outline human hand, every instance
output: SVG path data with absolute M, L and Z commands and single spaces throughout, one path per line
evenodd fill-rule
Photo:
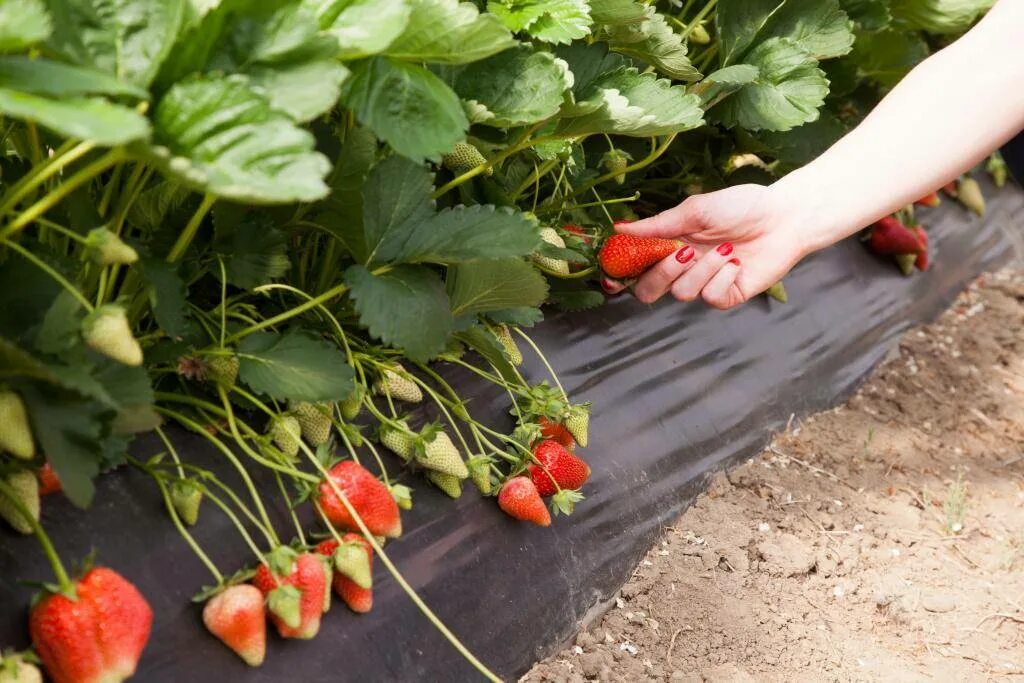
M 693 301 L 701 297 L 714 308 L 727 309 L 745 302 L 781 280 L 809 250 L 801 237 L 801 225 L 792 206 L 783 206 L 770 187 L 755 185 L 742 185 L 707 194 L 691 196 L 679 205 L 650 218 L 632 223 L 615 224 L 618 232 L 640 236 L 683 240 L 687 244 L 680 251 L 659 262 L 638 279 L 634 287 L 635 297 L 645 303 L 652 303 L 669 293 L 680 301 Z M 602 284 L 611 293 L 622 288 L 621 284 L 606 279 Z

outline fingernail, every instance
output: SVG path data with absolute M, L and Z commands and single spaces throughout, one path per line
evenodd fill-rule
M 612 295 L 618 294 L 621 290 L 621 286 L 617 283 L 613 281 L 608 278 L 602 278 L 601 285 L 604 290 L 607 294 Z
M 676 253 L 675 258 L 680 264 L 684 264 L 692 260 L 695 255 L 695 250 L 691 246 L 687 245 L 682 248 Z
M 733 251 L 733 245 L 728 242 L 722 244 L 717 248 L 717 252 L 722 256 L 726 256 L 730 255 Z
M 729 261 L 732 265 L 739 266 L 740 266 L 740 260 L 736 258 L 734 258 Z

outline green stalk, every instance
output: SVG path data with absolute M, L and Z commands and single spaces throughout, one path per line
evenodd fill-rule
M 74 145 L 70 140 L 58 149 L 54 156 L 41 164 L 34 167 L 7 191 L 0 206 L 0 215 L 7 213 L 23 198 L 48 179 L 90 151 L 95 147 L 92 143 L 84 142 Z
M 204 196 L 199 206 L 182 232 L 173 246 L 166 259 L 167 263 L 173 263 L 179 259 L 185 252 L 194 238 L 201 224 L 203 219 L 217 199 L 215 195 L 208 193 Z
M 87 311 L 92 312 L 94 309 L 92 303 L 73 285 L 59 273 L 31 252 L 15 242 L 4 239 L 0 239 L 0 243 L 19 254 L 39 268 L 59 284 L 81 304 Z
M 0 479 L 0 495 L 4 495 L 14 507 L 16 511 L 20 513 L 30 525 L 50 564 L 59 585 L 62 593 L 69 597 L 75 594 L 74 585 L 66 571 L 49 537 L 41 525 L 21 501 L 15 491 L 9 486 L 5 480 Z
M 511 145 L 488 161 L 454 178 L 433 193 L 432 198 L 437 199 L 453 189 L 494 167 L 505 159 L 527 148 L 548 140 L 553 137 L 543 137 L 530 141 L 530 136 L 544 125 L 547 121 L 542 121 L 530 127 Z
M 556 384 L 567 404 L 570 403 L 569 398 L 560 381 L 557 375 L 543 353 L 530 337 L 517 326 L 511 328 L 521 337 L 522 337 L 538 356 Z
M 668 149 L 674 140 L 677 134 L 673 133 L 665 138 L 661 145 L 652 145 L 652 151 L 648 156 L 638 162 L 628 166 L 620 172 L 610 172 L 582 184 L 572 193 L 575 195 L 579 195 L 602 183 L 612 179 L 618 175 L 631 173 L 645 168 L 663 155 Z
M 50 192 L 20 214 L 16 219 L 0 230 L 0 238 L 6 238 L 22 229 L 61 201 L 81 186 L 112 166 L 127 158 L 127 153 L 121 148 L 116 148 L 79 170 L 66 181 Z

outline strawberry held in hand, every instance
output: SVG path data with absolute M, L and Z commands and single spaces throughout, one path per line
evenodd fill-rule
M 608 276 L 619 279 L 632 279 L 637 278 L 654 265 L 681 248 L 683 242 L 658 238 L 648 238 L 622 234 L 616 234 L 607 239 L 598 256 L 601 267 Z
M 208 630 L 223 642 L 249 665 L 255 667 L 263 663 L 266 650 L 266 618 L 263 594 L 257 587 L 247 584 L 238 584 L 229 587 L 209 600 L 203 609 L 203 621 Z
M 531 522 L 540 526 L 546 527 L 550 525 L 551 521 L 550 513 L 547 509 L 532 480 L 524 476 L 517 476 L 507 481 L 502 488 L 498 497 L 498 505 L 505 513 L 518 520 Z
M 346 497 L 371 534 L 388 538 L 396 538 L 401 535 L 402 529 L 398 506 L 387 487 L 370 472 L 354 461 L 346 460 L 335 465 L 329 472 L 329 478 Z M 359 531 L 357 524 L 328 481 L 324 480 L 319 486 L 320 504 L 331 523 L 346 530 Z
M 133 675 L 151 629 L 153 613 L 145 599 L 131 583 L 109 568 L 97 567 L 89 571 L 74 585 L 74 598 L 58 593 L 48 593 L 31 608 L 29 630 L 34 647 L 50 679 L 55 683 L 119 683 Z
M 554 495 L 560 489 L 574 490 L 580 488 L 590 476 L 591 469 L 584 461 L 555 441 L 547 440 L 539 443 L 533 450 L 537 463 L 530 463 L 528 470 L 538 493 L 542 496 Z
M 289 548 L 282 546 L 268 555 L 268 562 L 259 566 L 253 579 L 253 583 L 267 599 L 271 619 L 282 638 L 311 639 L 318 633 L 324 608 L 324 597 L 327 592 L 327 579 L 321 559 L 312 553 L 298 553 Z

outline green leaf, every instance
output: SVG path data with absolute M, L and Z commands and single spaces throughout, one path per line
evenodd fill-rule
M 597 24 L 613 26 L 643 22 L 647 17 L 647 11 L 644 5 L 633 0 L 589 0 L 591 19 Z
M 577 103 L 563 109 L 563 119 L 558 128 L 559 133 L 566 136 L 600 133 L 616 134 L 645 137 L 675 133 L 696 128 L 703 124 L 703 113 L 698 95 L 688 93 L 684 87 L 656 77 L 654 73 L 641 73 L 634 67 L 618 69 L 598 76 L 577 92 Z
M 565 311 L 574 312 L 595 308 L 602 305 L 605 300 L 605 296 L 600 292 L 590 289 L 580 289 L 578 290 L 558 290 L 552 291 L 550 298 L 552 304 Z
M 892 21 L 892 17 L 887 0 L 839 0 L 842 8 L 850 18 L 860 29 L 868 31 L 876 31 L 888 27 Z
M 739 126 L 750 131 L 764 130 L 781 131 L 818 119 L 818 111 L 828 93 L 828 82 L 813 57 L 786 39 L 774 38 L 758 45 L 746 56 L 747 62 L 759 69 L 759 78 L 753 83 L 745 86 L 713 110 L 719 121 L 729 127 Z
M 271 218 L 263 214 L 259 214 L 226 230 L 216 230 L 213 248 L 224 261 L 228 282 L 240 288 L 250 290 L 267 283 L 283 275 L 291 265 L 287 255 L 287 237 L 284 232 L 276 228 Z M 213 270 L 219 279 L 219 267 Z
M 148 94 L 145 90 L 120 80 L 106 73 L 88 68 L 75 66 L 52 61 L 41 58 L 35 59 L 20 55 L 0 56 L 0 87 L 39 95 L 70 96 L 94 94 L 115 95 L 125 95 L 140 98 L 147 98 Z
M 381 245 L 377 258 L 389 262 L 448 264 L 530 254 L 541 241 L 535 222 L 513 209 L 486 205 L 458 206 L 444 210 L 419 223 L 406 223 L 406 234 L 393 233 L 393 237 Z
M 113 432 L 119 434 L 129 434 L 151 430 L 160 425 L 161 419 L 153 408 L 154 396 L 148 373 L 144 367 L 133 367 L 112 361 L 106 360 L 96 372 L 95 377 L 113 400 L 117 408 L 117 413 L 111 426 Z
M 705 109 L 709 109 L 726 97 L 739 90 L 744 86 L 755 82 L 758 78 L 760 73 L 757 67 L 747 64 L 736 64 L 716 71 L 708 75 L 693 87 L 692 91 L 700 96 L 702 105 Z
M 409 232 L 408 226 L 419 224 L 432 216 L 434 211 L 430 195 L 433 188 L 432 175 L 426 168 L 403 157 L 395 155 L 387 158 L 375 166 L 367 178 L 363 191 L 363 235 L 360 260 L 365 263 L 382 261 L 379 251 L 383 243 L 399 244 Z
M 239 376 L 251 389 L 280 401 L 297 401 L 320 402 L 341 400 L 349 396 L 353 389 L 354 370 L 347 364 L 345 355 L 340 349 L 322 340 L 294 328 L 283 334 L 264 332 L 257 332 L 245 337 L 237 348 L 240 361 Z
M 363 203 L 362 190 L 365 179 L 376 158 L 377 144 L 375 136 L 365 127 L 357 126 L 348 131 L 338 157 L 338 161 L 328 180 L 332 192 L 317 207 L 316 220 L 334 235 L 357 261 L 364 261 L 367 257 L 366 244 L 363 238 Z
M 546 279 L 530 264 L 519 258 L 507 258 L 498 260 L 463 263 L 448 269 L 446 285 L 453 315 L 457 317 L 520 307 L 538 307 L 547 299 L 548 287 Z
M 80 301 L 64 289 L 56 297 L 44 316 L 43 321 L 36 334 L 35 347 L 41 352 L 51 354 L 60 354 L 70 349 L 80 342 L 80 330 L 81 322 L 84 317 L 84 310 Z
M 192 195 L 191 191 L 174 180 L 160 180 L 142 191 L 129 210 L 127 219 L 130 224 L 141 228 L 147 231 L 155 231 L 161 227 L 170 212 L 182 206 L 186 199 Z
M 452 71 L 449 77 L 453 89 L 467 104 L 469 109 L 475 112 L 474 122 L 501 128 L 507 128 L 538 122 L 554 116 L 562 105 L 566 92 L 572 85 L 572 76 L 565 62 L 546 52 L 535 51 L 524 45 L 492 57 Z
M 394 267 L 382 274 L 375 275 L 361 265 L 354 265 L 347 269 L 344 276 L 361 323 L 371 335 L 394 347 L 402 349 L 409 358 L 417 362 L 426 362 L 444 350 L 454 323 L 443 284 L 435 272 L 423 266 L 403 265 Z
M 93 401 L 82 398 L 73 393 L 42 384 L 24 383 L 18 388 L 28 410 L 34 433 L 61 483 L 63 493 L 72 503 L 81 508 L 89 507 L 94 494 L 93 478 L 99 473 L 103 442 L 107 430 L 103 424 L 110 414 L 108 410 Z
M 305 4 L 315 9 L 322 29 L 326 31 L 336 39 L 339 51 L 338 56 L 343 59 L 354 59 L 381 53 L 403 32 L 408 24 L 411 10 L 406 0 L 307 0 Z
M 474 350 L 487 360 L 506 381 L 513 383 L 520 382 L 518 371 L 512 366 L 507 357 L 504 348 L 491 332 L 485 327 L 481 325 L 475 325 L 455 334 L 456 338 L 470 348 Z
M 810 3 L 787 0 L 781 9 L 772 16 L 764 30 L 758 36 L 758 40 L 762 42 L 771 38 L 786 38 L 819 60 L 838 57 L 850 52 L 854 43 L 854 36 L 852 32 L 852 23 L 841 7 L 838 0 L 816 0 Z
M 870 80 L 885 88 L 892 88 L 913 68 L 928 57 L 930 52 L 927 44 L 920 35 L 891 29 L 877 32 L 860 34 L 849 58 L 856 65 L 857 73 L 862 77 Z
M 953 34 L 965 31 L 994 4 L 995 0 L 892 0 L 890 8 L 893 17 L 911 30 L 923 30 L 930 33 L 941 34 Z
M 769 132 L 761 134 L 760 139 L 773 150 L 776 159 L 785 164 L 792 167 L 805 165 L 819 156 L 841 138 L 846 132 L 845 126 L 833 115 L 827 114 L 813 122 L 802 125 L 786 132 Z
M 222 77 L 206 76 L 175 85 L 161 100 L 154 114 L 154 144 L 147 149 L 165 172 L 192 187 L 238 201 L 265 204 L 316 200 L 329 192 L 323 180 L 330 167 L 326 158 L 313 150 L 315 138 L 307 131 L 299 128 L 284 114 L 274 110 L 264 98 L 253 90 L 243 76 Z
M 618 25 L 607 27 L 604 34 L 610 45 L 612 50 L 629 56 L 652 65 L 662 74 L 674 79 L 691 82 L 700 79 L 700 74 L 687 57 L 687 47 L 680 34 L 675 33 L 662 15 L 657 13 L 654 6 L 648 6 L 646 19 L 639 23 Z
M 494 322 L 525 327 L 531 327 L 542 321 L 544 317 L 543 311 L 538 307 L 517 307 L 497 311 L 493 311 L 487 314 L 487 317 Z
M 590 15 L 590 9 L 586 0 L 489 0 L 487 7 L 508 29 L 514 32 L 524 32 L 534 38 L 543 42 L 558 44 L 567 44 L 589 35 L 593 21 Z
M 110 73 L 134 85 L 145 88 L 154 79 L 162 63 L 169 53 L 185 16 L 185 0 L 47 0 L 53 21 L 53 33 L 48 43 L 51 47 L 71 61 Z
M 722 65 L 728 65 L 739 60 L 753 45 L 758 35 L 767 24 L 770 18 L 784 6 L 786 0 L 720 0 L 716 12 L 716 29 L 721 42 Z
M 20 52 L 48 38 L 52 30 L 52 24 L 44 3 L 40 0 L 0 0 L 0 53 Z
M 436 76 L 422 67 L 381 57 L 375 57 L 354 65 L 352 75 L 343 88 L 343 100 L 346 106 L 353 111 L 360 122 L 373 130 L 377 137 L 386 142 L 398 153 L 416 160 L 426 159 L 439 160 L 440 156 L 464 138 L 469 124 L 458 96 Z
M 412 11 L 404 31 L 384 52 L 391 56 L 403 60 L 455 64 L 465 64 L 491 56 L 511 47 L 516 43 L 508 29 L 503 26 L 496 16 L 489 14 L 481 14 L 473 3 L 456 0 L 407 0 Z
M 182 338 L 188 331 L 188 291 L 185 283 L 178 273 L 175 266 L 157 258 L 143 258 L 140 263 L 140 269 L 143 280 L 148 286 L 148 296 L 157 324 L 172 338 Z
M 145 118 L 132 109 L 111 103 L 99 98 L 77 97 L 68 97 L 58 100 L 0 87 L 0 112 L 14 118 L 37 123 L 64 137 L 86 140 L 102 146 L 114 146 L 146 138 L 150 134 L 149 124 Z

